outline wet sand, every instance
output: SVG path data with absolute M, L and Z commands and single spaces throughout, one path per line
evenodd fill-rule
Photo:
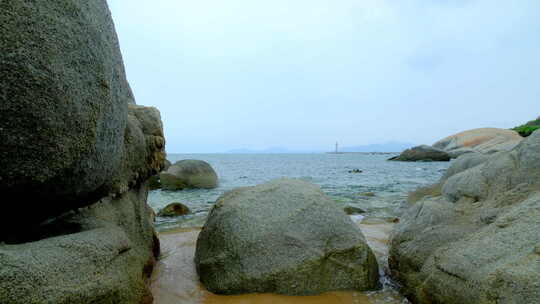
M 346 304 L 396 304 L 407 303 L 395 290 L 390 289 L 374 292 L 332 292 L 314 296 L 288 296 L 272 294 L 252 294 L 233 296 L 223 296 L 210 293 L 199 283 L 193 260 L 195 251 L 196 239 L 201 229 L 179 229 L 168 232 L 164 232 L 159 235 L 161 241 L 162 257 L 158 263 L 152 277 L 152 289 L 155 304 L 176 304 L 180 303 L 193 304 L 261 304 L 279 303 L 288 304 L 321 304 L 325 303 Z M 374 219 L 364 219 L 359 225 L 378 259 L 381 267 L 385 267 L 388 250 L 388 236 L 392 228 L 393 224 L 384 220 Z

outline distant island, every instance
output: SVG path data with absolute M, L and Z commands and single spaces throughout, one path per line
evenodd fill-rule
M 372 152 L 385 153 L 400 152 L 416 145 L 412 143 L 394 142 L 389 142 L 385 143 L 354 146 L 339 148 L 339 153 L 359 153 L 357 152 L 368 153 Z M 270 147 L 265 149 L 254 149 L 242 148 L 229 150 L 224 153 L 237 154 L 285 154 L 289 153 L 293 154 L 304 153 L 317 153 L 336 152 L 330 149 L 326 150 L 296 150 L 283 147 Z

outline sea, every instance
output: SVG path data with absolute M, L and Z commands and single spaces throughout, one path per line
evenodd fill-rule
M 386 161 L 398 153 L 316 153 L 312 154 L 168 154 L 167 158 L 173 163 L 185 159 L 196 159 L 208 162 L 214 169 L 219 177 L 219 186 L 214 189 L 196 189 L 177 191 L 154 190 L 149 193 L 148 203 L 156 212 L 170 203 L 179 202 L 189 207 L 192 212 L 188 215 L 174 218 L 157 217 L 155 225 L 158 232 L 173 229 L 199 227 L 203 226 L 209 211 L 219 196 L 228 191 L 238 187 L 254 186 L 278 178 L 290 178 L 299 179 L 316 184 L 341 208 L 348 206 L 358 207 L 365 212 L 358 216 L 384 218 L 398 217 L 403 208 L 408 192 L 419 187 L 435 183 L 444 173 L 449 164 L 445 162 L 406 162 Z

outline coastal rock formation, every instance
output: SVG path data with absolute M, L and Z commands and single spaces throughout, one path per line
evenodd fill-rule
M 479 153 L 473 152 L 475 153 L 469 153 L 463 154 L 453 161 L 450 166 L 446 171 L 441 180 L 445 180 L 454 175 L 463 171 L 481 164 L 490 159 L 493 155 Z
M 176 203 L 173 203 L 169 204 L 162 209 L 158 212 L 158 216 L 164 217 L 169 217 L 180 216 L 185 215 L 190 213 L 190 209 L 186 206 L 183 204 L 175 202 Z
M 192 160 L 188 159 L 179 161 L 170 166 L 167 171 L 160 173 L 160 179 L 162 188 L 166 190 L 180 190 L 190 188 L 202 188 L 209 189 L 217 187 L 218 181 L 218 176 L 212 167 L 206 162 L 199 160 Z
M 87 1 L 60 0 L 56 1 L 23 1 L 0 1 L 0 38 L 0 75 L 0 186 L 4 216 L 0 222 L 0 303 L 18 304 L 73 303 L 124 303 L 128 304 L 151 303 L 152 297 L 147 286 L 147 280 L 159 251 L 159 242 L 154 232 L 151 211 L 147 205 L 147 179 L 161 171 L 165 157 L 163 132 L 159 111 L 153 108 L 137 106 L 126 78 L 114 26 L 105 0 Z
M 133 103 L 133 97 L 127 82 L 115 32 L 106 1 L 84 1 L 63 0 L 59 1 L 3 1 L 0 5 L 0 36 L 2 40 L 0 47 L 0 116 L 0 191 L 5 201 L 33 201 L 31 218 L 25 220 L 39 221 L 76 207 L 83 207 L 108 194 L 111 182 L 121 164 L 124 153 L 124 137 L 128 116 L 127 103 Z M 20 214 L 28 209 L 28 204 L 2 204 L 6 214 Z
M 404 151 L 398 156 L 390 158 L 389 160 L 398 161 L 450 161 L 450 155 L 444 151 L 427 145 L 421 145 L 408 149 Z
M 154 190 L 162 188 L 161 183 L 159 178 L 159 174 L 156 174 L 149 179 L 149 186 L 150 190 Z M 166 159 L 165 158 L 164 165 L 164 166 L 161 172 L 168 170 L 168 168 L 172 165 L 170 161 Z
M 258 186 L 239 188 L 223 194 L 217 201 L 210 213 L 206 223 L 198 238 L 195 259 L 196 267 L 201 281 L 209 291 L 220 294 L 261 293 L 267 292 L 294 295 L 312 294 L 335 290 L 367 290 L 376 288 L 378 284 L 378 269 L 377 262 L 361 231 L 343 211 L 315 185 L 299 180 L 279 179 Z
M 97 203 L 81 209 L 77 212 L 69 212 L 41 227 L 40 231 L 34 235 L 37 241 L 14 245 L 0 245 L 0 303 L 12 304 L 49 303 L 67 304 L 72 303 L 84 304 L 105 303 L 151 303 L 152 297 L 147 286 L 147 281 L 159 251 L 159 242 L 154 233 L 149 207 L 145 204 L 147 193 L 145 187 L 128 191 L 116 199 L 104 198 Z
M 433 147 L 443 150 L 451 154 L 453 158 L 457 157 L 462 154 L 473 152 L 490 153 L 501 151 L 509 151 L 522 141 L 523 139 L 516 131 L 504 129 L 492 128 L 480 128 L 466 131 L 453 135 L 447 137 L 433 144 Z
M 540 303 L 540 257 L 538 253 L 540 222 L 540 131 L 537 131 L 509 152 L 501 152 L 490 156 L 486 159 L 468 160 L 468 165 L 460 165 L 463 170 L 456 169 L 454 174 L 441 179 L 442 195 L 423 198 L 410 208 L 397 226 L 392 237 L 389 262 L 394 277 L 402 284 L 404 293 L 415 303 L 469 304 L 514 303 Z

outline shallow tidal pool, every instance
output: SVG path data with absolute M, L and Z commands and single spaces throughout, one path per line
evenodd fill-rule
M 160 233 L 162 256 L 155 269 L 152 278 L 152 289 L 155 304 L 176 304 L 180 303 L 195 304 L 268 304 L 272 303 L 297 304 L 402 304 L 410 303 L 393 288 L 385 282 L 389 279 L 383 275 L 381 279 L 384 284 L 383 290 L 367 292 L 357 292 L 351 291 L 331 292 L 313 296 L 289 296 L 273 294 L 251 294 L 228 296 L 218 295 L 208 292 L 199 281 L 195 269 L 194 258 L 196 242 L 200 229 L 196 228 L 178 229 Z M 388 236 L 394 224 L 383 219 L 353 217 L 365 235 L 369 245 L 377 257 L 382 273 L 386 265 L 388 250 Z

